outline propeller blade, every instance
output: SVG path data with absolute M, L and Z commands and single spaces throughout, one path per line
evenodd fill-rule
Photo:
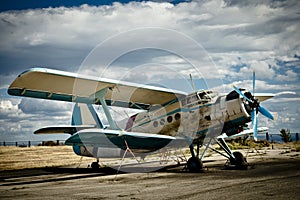
M 251 102 L 253 101 L 251 100 L 244 95 L 239 89 L 238 87 L 237 89 L 237 87 L 233 85 L 234 90 L 244 98 L 248 101 Z
M 257 141 L 257 131 L 258 133 L 257 129 L 258 121 L 256 111 L 256 109 L 253 109 L 251 112 L 252 124 L 254 133 L 253 137 L 254 135 L 254 140 Z
M 252 90 L 253 88 L 252 92 L 253 94 L 251 95 L 255 96 L 255 79 L 256 81 L 255 72 L 253 69 L 253 73 L 252 82 L 253 86 Z
M 254 123 L 254 119 L 256 112 L 254 108 L 251 112 L 251 116 L 252 126 Z
M 273 116 L 268 110 L 261 106 L 259 106 L 258 109 L 259 112 L 263 115 L 272 120 L 274 120 L 274 117 Z

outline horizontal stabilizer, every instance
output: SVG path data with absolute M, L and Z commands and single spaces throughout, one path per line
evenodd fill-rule
M 95 126 L 93 125 L 76 125 L 72 126 L 68 125 L 70 126 L 54 126 L 44 127 L 35 131 L 34 134 L 70 134 L 72 135 L 77 132 L 84 129 L 95 128 Z

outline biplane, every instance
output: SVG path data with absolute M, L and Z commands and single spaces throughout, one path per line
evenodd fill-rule
M 77 155 L 93 157 L 97 160 L 91 164 L 92 168 L 99 168 L 99 158 L 110 157 L 119 157 L 128 148 L 134 153 L 145 154 L 158 151 L 164 148 L 180 148 L 189 147 L 191 155 L 187 162 L 187 169 L 192 172 L 199 172 L 202 168 L 202 160 L 207 149 L 211 149 L 228 158 L 231 164 L 237 166 L 245 166 L 247 159 L 239 152 L 232 152 L 224 139 L 232 137 L 252 134 L 256 141 L 258 131 L 266 131 L 266 127 L 258 127 L 257 113 L 260 113 L 273 121 L 273 115 L 259 103 L 275 95 L 268 93 L 255 94 L 255 73 L 253 73 L 253 92 L 233 86 L 234 90 L 227 94 L 220 94 L 211 90 L 201 90 L 188 93 L 172 89 L 95 77 L 85 76 L 73 73 L 43 68 L 31 68 L 18 76 L 8 88 L 8 94 L 19 96 L 70 102 L 74 102 L 71 125 L 61 126 L 48 126 L 35 131 L 34 134 L 48 134 L 63 133 L 71 135 L 64 144 L 73 146 L 73 150 Z M 110 107 L 117 107 L 139 109 L 138 113 L 128 117 L 124 127 L 120 127 L 113 118 Z M 108 124 L 103 124 L 103 119 L 100 119 L 93 105 L 101 105 Z M 211 147 L 211 143 L 218 143 L 223 152 Z M 253 129 L 244 129 L 251 120 Z M 204 151 L 200 156 L 199 149 L 202 145 L 206 147 Z

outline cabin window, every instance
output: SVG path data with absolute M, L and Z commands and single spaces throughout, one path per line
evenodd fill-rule
M 167 122 L 170 123 L 172 122 L 173 118 L 172 116 L 168 116 L 167 118 Z
M 189 96 L 186 100 L 187 104 L 190 104 L 191 102 L 191 98 Z
M 153 124 L 154 127 L 158 127 L 158 122 L 156 121 L 154 121 Z
M 175 120 L 179 120 L 181 117 L 180 113 L 176 113 L 175 116 Z

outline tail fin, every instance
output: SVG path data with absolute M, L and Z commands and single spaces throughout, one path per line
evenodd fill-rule
M 104 128 L 104 126 L 100 119 L 99 119 L 98 115 L 95 110 L 92 104 L 76 103 L 74 106 L 73 112 L 72 115 L 72 125 L 94 125 L 98 128 Z

